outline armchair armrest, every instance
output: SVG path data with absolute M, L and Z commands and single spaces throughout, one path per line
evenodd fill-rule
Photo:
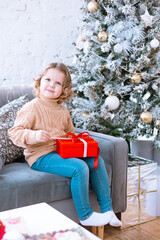
M 128 155 L 128 145 L 126 141 L 122 138 L 112 136 L 90 131 L 88 131 L 91 135 L 99 144 L 100 150 L 100 154 L 106 164 L 110 165 L 112 170 L 111 181 L 110 185 L 111 187 L 111 195 L 113 208 L 115 213 L 122 212 L 126 211 L 127 201 L 127 177 Z M 75 132 L 79 133 L 83 132 L 87 130 L 75 128 Z

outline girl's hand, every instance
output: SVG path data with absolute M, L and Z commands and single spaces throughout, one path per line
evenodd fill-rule
M 36 141 L 39 142 L 46 142 L 51 140 L 51 138 L 50 134 L 46 131 L 42 130 L 38 130 L 36 133 Z

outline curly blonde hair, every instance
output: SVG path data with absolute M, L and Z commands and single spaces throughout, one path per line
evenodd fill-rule
M 39 74 L 39 78 L 35 79 L 33 79 L 34 83 L 34 92 L 37 97 L 40 97 L 40 86 L 42 77 L 46 74 L 49 69 L 54 68 L 64 73 L 65 75 L 65 77 L 62 88 L 62 93 L 58 99 L 58 103 L 60 103 L 68 100 L 72 95 L 73 94 L 72 89 L 72 82 L 70 74 L 68 69 L 66 65 L 62 63 L 51 63 Z

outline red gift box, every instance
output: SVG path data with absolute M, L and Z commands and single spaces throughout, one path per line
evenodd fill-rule
M 2 239 L 5 233 L 5 226 L 1 220 L 0 221 L 0 239 Z
M 89 133 L 88 132 L 84 132 L 77 135 L 73 134 L 74 133 L 69 133 L 62 137 L 62 138 L 56 139 L 57 145 L 57 151 L 59 155 L 63 158 L 82 157 L 95 157 L 94 164 L 94 169 L 97 168 L 98 164 L 98 160 L 99 152 L 100 150 L 97 142 L 92 138 L 91 138 Z M 71 138 L 64 138 L 65 137 L 69 137 L 67 136 L 71 135 Z

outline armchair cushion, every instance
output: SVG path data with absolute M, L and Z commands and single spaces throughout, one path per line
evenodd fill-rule
M 13 142 L 9 139 L 8 134 L 8 129 L 12 127 L 14 123 L 16 117 L 17 111 L 21 109 L 23 105 L 29 101 L 27 95 L 24 95 L 19 98 L 12 101 L 0 108 L 0 164 L 1 168 L 4 163 L 9 163 L 14 161 L 19 158 L 23 156 L 23 148 L 17 146 L 13 144 Z
M 3 211 L 7 209 L 11 209 L 16 207 L 20 207 L 32 204 L 43 202 L 48 202 L 56 201 L 62 199 L 71 198 L 70 183 L 70 179 L 60 176 L 53 174 L 36 171 L 30 168 L 26 162 L 14 162 L 5 165 L 2 169 L 0 177 L 0 211 Z
M 16 207 L 20 207 L 32 204 L 40 203 L 41 202 L 45 202 L 49 203 L 66 199 L 71 198 L 70 182 L 71 182 L 70 178 L 65 177 L 49 173 L 36 171 L 29 167 L 28 162 L 14 162 L 5 165 L 2 170 L 0 176 L 0 211 L 3 211 L 7 209 L 11 209 Z M 111 170 L 110 166 L 106 167 L 110 172 Z M 111 178 L 110 180 L 111 172 L 109 175 L 109 181 L 111 184 Z M 93 191 L 90 184 L 90 192 Z

